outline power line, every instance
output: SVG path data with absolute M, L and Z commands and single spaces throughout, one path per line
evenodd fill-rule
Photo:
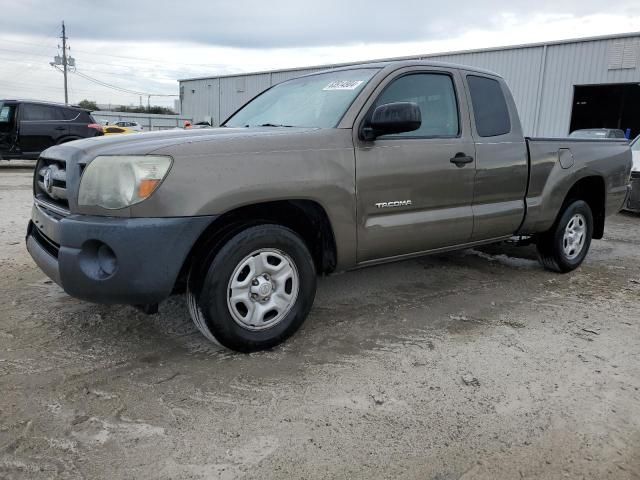
M 19 50 L 15 50 L 3 48 L 0 48 L 0 51 L 5 51 L 11 53 L 17 53 L 29 56 L 40 57 L 45 57 L 49 59 L 50 55 L 44 54 L 40 54 L 27 52 Z
M 86 74 L 76 70 L 74 73 L 92 82 L 102 86 L 123 92 L 138 95 L 158 97 L 176 97 L 180 95 L 174 94 L 162 94 L 145 92 L 137 91 L 122 87 L 111 84 L 97 79 Z
M 139 61 L 160 65 L 160 66 L 167 61 L 165 60 L 156 60 L 148 58 L 117 55 L 102 53 L 98 53 L 94 51 L 88 51 L 76 49 L 72 51 L 86 54 L 92 56 L 116 58 L 141 62 Z M 222 67 L 225 65 L 219 64 L 209 64 L 185 62 L 171 61 L 172 64 L 178 65 L 214 68 Z M 1 50 L 10 51 L 16 53 L 20 53 L 30 55 L 36 55 L 22 50 L 18 50 L 0 49 Z M 8 41 L 8 42 L 32 46 L 36 46 L 36 44 L 24 42 Z M 107 64 L 103 62 L 94 62 L 85 60 L 86 63 L 91 63 L 103 65 L 116 65 L 111 63 Z M 47 47 L 51 49 L 56 47 Z M 37 55 L 40 56 L 48 56 L 46 55 Z
M 165 60 L 155 60 L 147 58 L 126 56 L 109 54 L 86 51 L 82 50 L 74 49 L 74 53 L 75 52 L 85 53 L 90 55 L 97 56 L 117 58 L 129 60 L 142 61 L 161 65 L 167 61 Z M 219 64 L 206 64 L 192 63 L 171 61 L 172 64 L 182 65 L 189 66 L 196 66 L 212 68 L 224 66 Z
M 69 70 L 68 67 L 73 66 L 74 68 L 73 73 L 77 74 L 78 76 L 103 87 L 112 89 L 121 93 L 143 96 L 141 95 L 147 96 L 149 106 L 150 104 L 150 96 L 159 97 L 174 97 L 180 95 L 170 94 L 159 94 L 137 91 L 108 83 L 78 71 L 75 67 L 75 60 L 67 56 L 66 33 L 65 25 L 63 20 L 62 25 L 62 58 L 56 57 L 54 62 L 50 63 L 58 70 L 63 71 L 64 79 L 65 103 L 68 103 L 68 80 L 67 75 Z M 62 69 L 57 68 L 62 63 Z
M 121 93 L 139 96 L 154 97 L 178 97 L 178 94 L 160 94 L 145 92 L 138 91 L 114 85 L 95 78 L 85 74 L 76 69 L 71 73 L 73 73 L 91 82 L 103 87 L 112 89 Z M 63 73 L 63 70 L 56 65 L 52 65 L 56 70 Z
M 63 20 L 61 33 L 62 45 L 62 55 L 57 55 L 54 59 L 54 61 L 49 64 L 64 75 L 64 85 L 65 103 L 69 103 L 69 91 L 70 87 L 69 82 L 68 73 L 74 73 L 83 79 L 99 86 L 110 89 L 125 95 L 146 96 L 150 106 L 150 97 L 176 97 L 180 96 L 176 94 L 152 93 L 135 90 L 117 85 L 104 81 L 82 72 L 77 71 L 75 67 L 75 60 L 67 54 L 67 50 L 71 48 L 67 46 L 66 28 Z M 21 45 L 34 46 L 38 46 L 38 53 L 0 47 L 0 51 L 19 54 L 25 56 L 51 58 L 41 53 L 45 48 L 54 48 L 47 45 L 38 45 L 33 43 L 7 40 L 7 42 Z M 143 61 L 153 63 L 161 63 L 143 58 L 104 54 L 97 54 L 94 52 L 84 52 L 90 55 L 97 55 L 116 58 L 123 58 L 128 60 Z M 111 66 L 115 66 L 115 64 L 100 63 L 88 61 L 87 63 L 99 65 Z M 24 60 L 5 59 L 10 62 L 24 63 Z M 108 72 L 101 72 L 107 75 L 116 75 L 116 74 Z M 128 65 L 121 66 L 130 70 L 132 67 Z M 117 74 L 121 78 L 127 75 Z M 73 89 L 72 93 L 79 90 Z M 26 89 L 30 89 L 25 83 Z M 42 86 L 43 90 L 48 88 Z M 38 66 L 34 60 L 35 66 Z
M 39 44 L 34 43 L 17 41 L 13 40 L 2 39 L 1 41 L 4 43 L 11 43 L 23 45 L 39 47 L 38 49 L 39 51 L 43 49 L 43 48 L 56 49 L 56 47 L 42 44 L 43 43 Z M 48 37 L 47 40 L 49 40 Z M 56 29 L 57 31 L 57 26 Z

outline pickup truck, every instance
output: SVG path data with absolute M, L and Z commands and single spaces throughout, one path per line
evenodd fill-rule
M 513 237 L 536 244 L 542 266 L 559 273 L 577 269 L 587 254 L 592 238 L 602 238 L 606 216 L 619 212 L 628 195 L 632 156 L 627 140 L 538 139 L 524 138 L 512 95 L 500 75 L 468 67 L 419 61 L 402 61 L 341 68 L 289 80 L 269 88 L 234 113 L 220 128 L 162 132 L 81 140 L 47 149 L 38 160 L 34 181 L 34 204 L 26 238 L 28 250 L 41 269 L 71 296 L 94 302 L 136 305 L 151 313 L 171 293 L 186 292 L 186 303 L 196 327 L 210 340 L 234 350 L 246 352 L 271 348 L 293 334 L 307 317 L 314 300 L 317 276 L 428 254 L 505 241 Z

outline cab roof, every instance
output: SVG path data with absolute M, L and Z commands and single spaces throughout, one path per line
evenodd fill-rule
M 0 99 L 0 103 L 10 103 L 12 104 L 25 103 L 43 105 L 53 106 L 67 108 L 76 110 L 80 110 L 85 112 L 90 113 L 91 111 L 77 105 L 68 105 L 63 103 L 57 102 L 46 101 L 27 99 Z
M 380 69 L 395 70 L 400 68 L 416 66 L 455 69 L 484 74 L 502 78 L 501 75 L 492 71 L 466 65 L 451 63 L 426 60 L 397 60 L 393 61 L 387 61 L 371 63 L 366 63 L 335 68 L 330 68 L 326 70 L 314 72 L 304 76 L 312 75 L 332 71 L 339 71 L 357 69 L 376 68 Z

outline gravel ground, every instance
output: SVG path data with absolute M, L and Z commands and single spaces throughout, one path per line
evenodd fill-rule
M 470 250 L 366 269 L 320 280 L 315 307 L 300 333 L 274 351 L 245 355 L 219 350 L 201 337 L 190 322 L 182 296 L 162 303 L 159 315 L 147 316 L 127 306 L 97 306 L 68 297 L 37 269 L 26 252 L 23 239 L 31 203 L 31 171 L 3 162 L 0 172 L 0 478 L 123 479 L 346 478 L 495 479 L 545 478 L 640 479 L 640 217 L 622 214 L 609 219 L 604 241 L 595 241 L 585 264 L 572 274 L 556 275 L 539 268 L 533 249 L 501 246 Z

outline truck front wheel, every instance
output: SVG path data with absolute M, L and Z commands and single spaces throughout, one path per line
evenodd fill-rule
M 210 258 L 203 260 L 206 265 L 194 265 L 188 282 L 187 301 L 192 319 L 204 336 L 218 344 L 236 351 L 249 352 L 267 349 L 277 345 L 289 337 L 302 325 L 312 306 L 316 289 L 316 275 L 314 263 L 307 247 L 300 237 L 290 229 L 277 225 L 260 225 L 250 227 L 234 235 Z
M 562 214 L 551 229 L 540 236 L 537 241 L 537 248 L 539 261 L 548 270 L 565 273 L 573 270 L 581 264 L 588 253 L 593 233 L 593 217 L 591 209 L 585 201 L 575 200 L 567 205 Z

